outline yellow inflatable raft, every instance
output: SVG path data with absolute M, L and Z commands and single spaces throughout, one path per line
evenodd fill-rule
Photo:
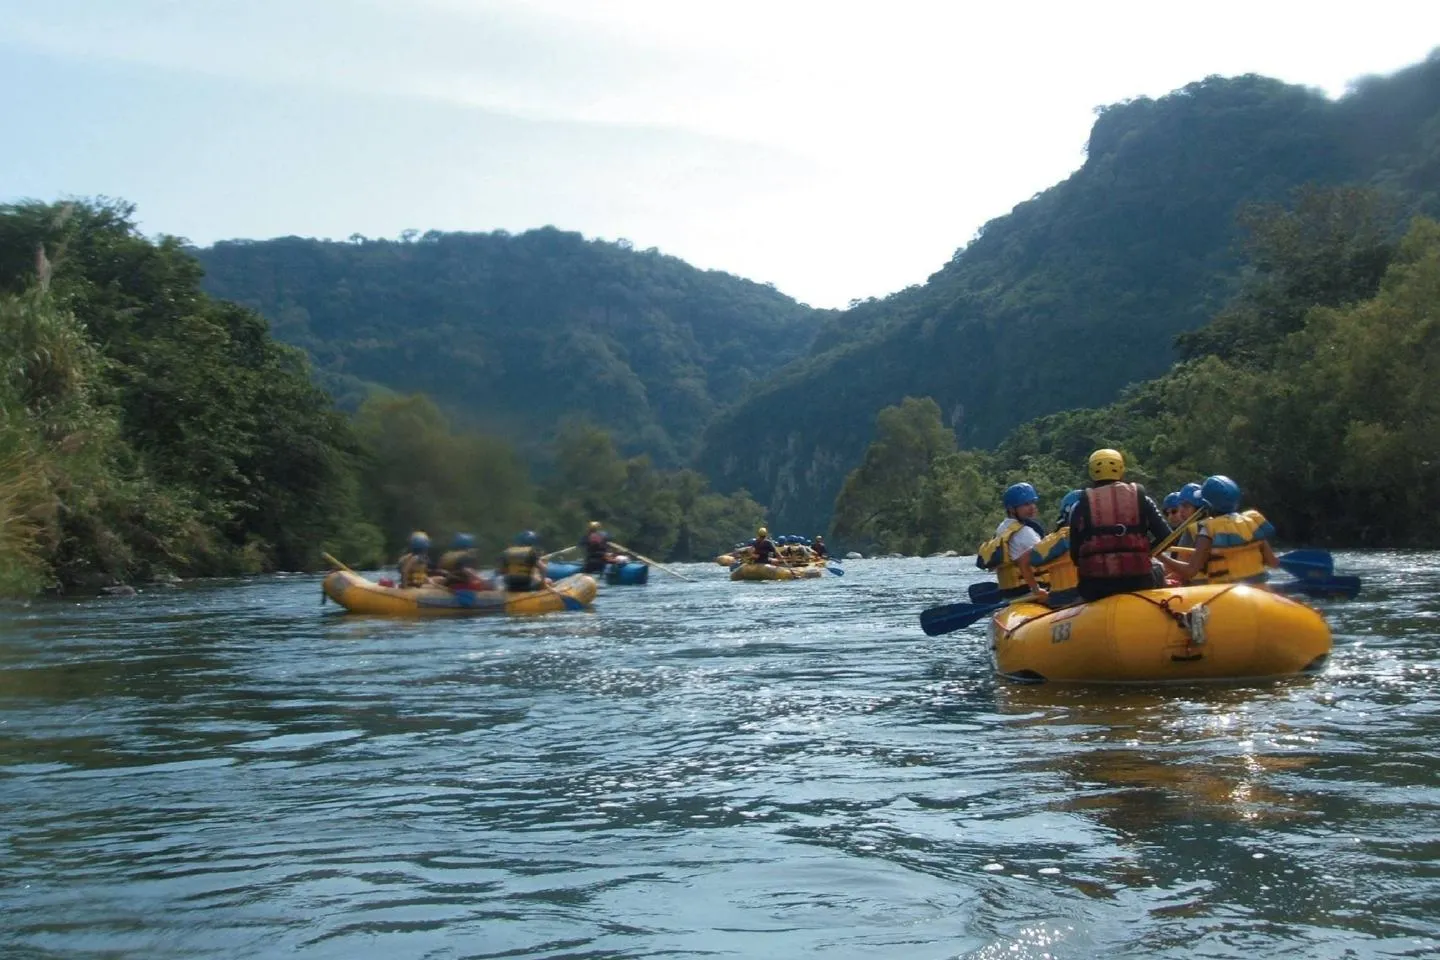
M 737 558 L 731 554 L 724 554 L 717 557 L 715 560 L 716 564 L 728 567 L 733 565 L 737 562 Z
M 1265 589 L 1243 584 L 1219 584 L 1138 591 L 1060 609 L 1021 601 L 997 611 L 990 624 L 991 654 L 997 674 L 1024 682 L 1155 683 L 1277 678 L 1319 671 L 1333 647 L 1329 627 L 1316 610 Z
M 556 582 L 553 588 L 527 592 L 451 590 L 442 587 L 404 588 L 382 586 L 348 570 L 337 570 L 328 575 L 323 584 L 324 595 L 352 613 L 395 616 L 533 615 L 568 609 L 582 609 L 593 603 L 597 590 L 596 581 L 589 575 L 577 574 Z
M 802 565 L 784 566 L 755 563 L 744 563 L 732 569 L 730 576 L 731 581 L 752 581 L 809 579 L 823 576 L 824 565 Z

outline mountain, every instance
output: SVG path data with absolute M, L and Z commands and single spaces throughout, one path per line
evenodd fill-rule
M 308 351 L 324 385 L 346 406 L 356 406 L 372 386 L 431 395 L 456 418 L 513 438 L 533 453 L 567 415 L 580 415 L 609 430 L 623 449 L 648 452 L 663 466 L 689 462 L 705 425 L 753 384 L 805 353 L 827 311 L 813 310 L 765 286 L 716 271 L 703 271 L 653 250 L 635 251 L 623 242 L 586 241 L 580 234 L 547 227 L 512 236 L 506 232 L 409 234 L 401 240 L 324 241 L 292 237 L 263 241 L 231 241 L 192 251 L 204 266 L 206 292 L 253 308 L 269 319 L 274 336 Z
M 1143 98 L 1102 108 L 1093 126 L 1084 164 L 1070 177 L 991 222 L 927 282 L 827 319 L 811 352 L 710 425 L 696 464 L 722 488 L 743 486 L 770 507 L 772 526 L 813 531 L 825 528 L 844 476 L 862 459 L 878 411 L 909 396 L 934 398 L 963 447 L 994 445 L 1016 424 L 1057 410 L 1110 403 L 1128 383 L 1158 376 L 1173 363 L 1175 335 L 1201 327 L 1230 296 L 1238 283 L 1235 218 L 1249 202 L 1285 201 L 1303 184 L 1364 183 L 1391 191 L 1402 214 L 1435 210 L 1440 186 L 1440 58 L 1435 56 L 1390 77 L 1367 78 L 1334 102 L 1316 91 L 1257 76 L 1205 79 L 1159 99 Z

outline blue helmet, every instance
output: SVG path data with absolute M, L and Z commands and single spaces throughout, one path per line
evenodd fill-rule
M 1062 525 L 1068 524 L 1071 513 L 1082 497 L 1084 492 L 1079 489 L 1071 489 L 1062 499 L 1060 505 L 1059 524 Z
M 1184 485 L 1179 492 L 1180 502 L 1181 505 L 1188 505 L 1197 509 L 1204 504 L 1204 500 L 1201 490 L 1201 485 L 1193 482 Z
M 1234 512 L 1239 506 L 1241 491 L 1234 481 L 1223 475 L 1214 475 L 1206 479 L 1201 489 L 1201 495 L 1212 513 L 1222 514 Z
M 452 542 L 452 549 L 461 550 L 467 550 L 473 548 L 475 541 L 473 535 L 468 533 L 456 533 Z
M 427 551 L 430 547 L 430 540 L 427 534 L 422 531 L 417 531 L 412 533 L 409 539 L 409 549 L 413 552 L 422 552 Z
M 1163 510 L 1168 511 L 1178 508 L 1181 504 L 1181 494 L 1177 491 L 1167 494 L 1164 498 L 1162 506 Z
M 516 535 L 514 541 L 517 545 L 528 546 L 533 546 L 538 542 L 538 538 L 536 534 L 533 530 L 526 530 Z
M 1031 503 L 1037 502 L 1039 498 L 1038 494 L 1033 485 L 1027 482 L 1021 482 L 1012 485 L 1005 490 L 1002 501 L 1005 508 L 1009 510 Z

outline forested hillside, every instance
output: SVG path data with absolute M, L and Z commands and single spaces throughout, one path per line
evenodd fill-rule
M 770 503 L 775 522 L 794 528 L 823 528 L 846 473 L 858 464 L 873 434 L 876 412 L 909 396 L 935 398 L 944 424 L 966 448 L 994 444 L 1022 421 L 1054 411 L 1107 403 L 1133 382 L 1160 375 L 1175 361 L 1174 337 L 1204 324 L 1229 300 L 1240 282 L 1236 211 L 1248 201 L 1288 202 L 1301 184 L 1367 183 L 1389 191 L 1395 226 L 1414 211 L 1435 211 L 1440 182 L 1440 60 L 1433 58 L 1393 76 L 1367 80 L 1341 100 L 1261 77 L 1209 78 L 1157 100 L 1143 98 L 1101 109 L 1091 132 L 1086 162 L 1074 175 L 994 221 L 925 284 L 837 315 L 818 334 L 814 352 L 711 425 L 698 464 L 721 485 L 743 485 Z
M 506 436 L 530 451 L 552 437 L 565 415 L 581 415 L 609 430 L 623 449 L 648 453 L 661 465 L 688 463 L 706 424 L 750 386 L 805 352 L 826 312 L 810 310 L 771 288 L 723 273 L 696 269 L 675 258 L 548 228 L 522 233 L 428 233 L 403 239 L 332 242 L 296 238 L 227 242 L 194 252 L 204 265 L 207 292 L 252 307 L 267 317 L 277 338 L 307 350 L 324 384 L 344 406 L 357 406 L 372 383 L 400 392 L 422 391 L 435 399 L 453 418 Z
M 1431 507 L 1440 495 L 1440 394 L 1435 389 L 1440 362 L 1440 221 L 1417 216 L 1400 238 L 1393 235 L 1390 205 L 1372 190 L 1304 189 L 1290 209 L 1269 205 L 1246 209 L 1246 271 L 1238 294 L 1208 325 L 1182 339 L 1186 357 L 1160 378 L 1130 387 L 1114 405 L 1042 416 L 1017 428 L 994 450 L 958 450 L 933 400 L 911 398 L 882 412 L 862 464 L 848 476 L 836 505 L 835 532 L 850 541 L 885 550 L 924 552 L 944 548 L 968 550 L 990 535 L 1001 516 L 1000 491 L 1020 479 L 1038 486 L 1043 519 L 1049 523 L 1064 492 L 1085 482 L 1085 457 L 1097 447 L 1116 447 L 1125 454 L 1130 478 L 1144 482 L 1156 496 L 1220 472 L 1240 482 L 1246 505 L 1257 506 L 1272 520 L 1284 542 L 1354 546 L 1424 546 L 1440 543 L 1440 516 Z
M 497 551 L 520 529 L 535 528 L 550 544 L 572 542 L 589 519 L 599 519 L 619 539 L 648 554 L 683 559 L 713 556 L 762 521 L 765 509 L 742 493 L 719 496 L 692 470 L 658 470 L 646 456 L 623 458 L 603 430 L 576 421 L 565 427 L 546 456 L 557 464 L 549 483 L 538 488 L 514 448 L 502 439 L 453 425 L 432 402 L 420 395 L 370 397 L 351 419 L 314 383 L 303 352 L 270 339 L 264 319 L 239 305 L 210 298 L 199 288 L 200 267 L 175 238 L 143 238 L 123 201 L 0 205 L 0 596 L 165 577 L 315 568 L 327 550 L 358 566 L 385 563 L 416 528 L 427 528 L 442 546 L 453 532 L 472 532 L 483 551 Z

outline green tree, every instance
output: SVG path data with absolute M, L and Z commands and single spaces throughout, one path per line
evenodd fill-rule
M 366 515 L 381 529 L 386 552 L 397 554 L 413 530 L 424 529 L 441 544 L 456 532 L 472 532 L 481 548 L 498 552 L 517 530 L 540 525 L 529 474 L 511 447 L 501 439 L 455 431 L 430 398 L 414 395 L 405 397 L 380 397 L 366 402 L 356 416 L 355 429 L 366 455 L 359 482 Z

